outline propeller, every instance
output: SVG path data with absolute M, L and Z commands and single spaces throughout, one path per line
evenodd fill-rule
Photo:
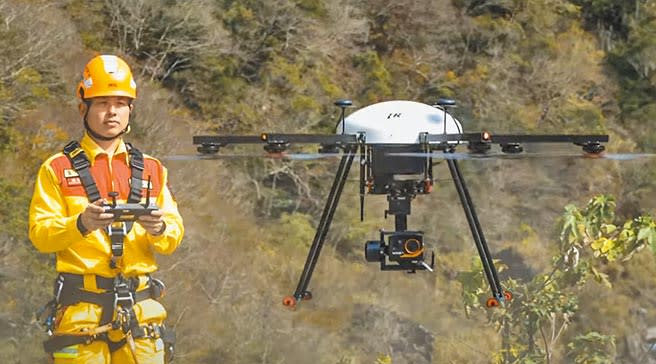
M 451 153 L 439 152 L 390 152 L 385 155 L 399 157 L 407 157 L 460 160 L 487 160 L 500 159 L 504 160 L 523 159 L 573 158 L 600 159 L 622 161 L 627 161 L 647 159 L 656 157 L 656 153 L 612 153 L 604 152 L 600 153 L 570 152 L 533 152 L 511 153 L 494 152 L 480 153 L 455 152 Z M 249 158 L 260 158 L 286 160 L 307 161 L 325 159 L 339 158 L 343 156 L 343 153 L 268 153 L 223 153 L 179 155 L 172 155 L 161 157 L 165 160 L 176 161 L 215 160 Z M 357 155 L 355 158 L 359 159 Z
M 236 159 L 243 158 L 261 158 L 287 160 L 297 160 L 304 161 L 324 159 L 337 158 L 341 157 L 343 153 L 288 153 L 282 152 L 280 153 L 252 153 L 226 154 L 222 153 L 187 155 L 173 155 L 162 157 L 163 160 L 178 161 L 207 160 Z
M 624 161 L 652 158 L 656 157 L 656 153 L 610 153 L 606 152 L 596 153 L 589 153 L 581 152 L 577 153 L 559 152 L 534 152 L 512 153 L 491 152 L 485 153 L 472 153 L 418 152 L 401 152 L 397 153 L 387 153 L 388 156 L 409 157 L 458 160 L 480 160 L 503 159 L 521 159 L 544 158 L 573 158 L 602 159 Z

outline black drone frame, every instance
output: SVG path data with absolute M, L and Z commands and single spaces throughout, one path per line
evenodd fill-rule
M 264 133 L 258 136 L 193 136 L 193 142 L 201 154 L 215 154 L 223 147 L 234 144 L 261 144 L 267 153 L 282 153 L 293 144 L 320 144 L 320 153 L 333 153 L 341 150 L 340 162 L 297 286 L 292 296 L 288 296 L 283 299 L 284 306 L 294 307 L 303 300 L 311 299 L 312 295 L 308 288 L 351 167 L 357 155 L 360 162 L 360 215 L 362 220 L 364 216 L 364 198 L 366 189 L 371 194 L 387 194 L 390 208 L 384 213 L 394 215 L 396 232 L 411 234 L 416 232 L 407 232 L 407 217 L 410 213 L 410 201 L 418 194 L 429 194 L 432 189 L 432 153 L 439 150 L 443 153 L 458 194 L 492 294 L 486 303 L 488 307 L 493 307 L 512 298 L 512 294 L 503 289 L 472 199 L 459 166 L 457 158 L 449 158 L 459 144 L 466 144 L 472 154 L 485 154 L 493 144 L 499 144 L 503 153 L 514 154 L 523 152 L 522 143 L 569 143 L 581 146 L 584 152 L 591 155 L 597 155 L 604 151 L 603 143 L 608 143 L 609 135 L 496 135 L 485 132 L 455 134 L 419 134 L 419 144 L 408 145 L 378 144 L 367 144 L 365 133 L 328 135 L 322 134 L 274 134 Z M 380 260 L 381 270 L 405 270 L 411 272 L 418 270 L 432 270 L 434 263 L 434 255 L 430 266 L 423 262 L 423 256 L 418 260 L 409 260 L 397 265 L 387 265 L 383 245 L 368 242 L 364 249 L 368 261 Z M 419 183 L 395 185 L 392 176 L 395 168 L 410 168 L 407 172 L 415 172 L 424 174 Z M 425 152 L 426 158 L 394 157 L 384 157 L 399 150 Z M 381 243 L 387 233 L 381 231 Z M 415 164 L 415 168 L 407 167 L 406 163 Z M 344 126 L 343 111 L 341 121 Z M 421 167 L 414 161 L 419 160 Z

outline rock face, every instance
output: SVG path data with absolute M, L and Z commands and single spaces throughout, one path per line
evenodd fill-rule
M 357 347 L 359 351 L 372 353 L 372 355 L 381 354 L 390 355 L 394 364 L 430 364 L 432 360 L 433 345 L 434 339 L 431 332 L 416 322 L 410 321 L 397 313 L 377 306 L 363 305 L 357 305 L 353 312 L 351 324 L 346 330 L 344 347 Z M 377 333 L 376 337 L 371 333 Z
M 656 364 L 656 327 L 648 327 L 644 335 L 640 335 L 639 333 L 635 333 L 626 337 L 626 344 L 628 357 L 635 363 L 644 364 Z

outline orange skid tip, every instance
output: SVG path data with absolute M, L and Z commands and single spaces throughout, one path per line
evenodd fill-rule
M 424 183 L 424 191 L 427 193 L 431 193 L 433 190 L 433 181 L 429 180 L 425 180 Z
M 292 296 L 287 296 L 283 298 L 283 302 L 282 302 L 284 306 L 290 309 L 294 309 L 295 308 L 297 303 L 296 298 L 295 298 Z
M 507 301 L 512 301 L 513 297 L 512 293 L 509 291 L 504 291 L 503 296 L 504 294 L 504 299 Z
M 263 141 L 267 141 L 268 139 L 268 134 L 266 133 L 261 133 L 260 135 L 260 139 Z
M 488 298 L 486 302 L 486 307 L 491 308 L 495 308 L 500 306 L 501 305 L 501 301 L 505 302 L 509 302 L 512 301 L 513 297 L 512 293 L 509 291 L 505 291 L 504 290 L 503 295 L 504 296 L 499 299 L 492 297 Z
M 497 299 L 493 297 L 489 297 L 485 303 L 485 307 L 489 308 L 493 308 L 501 306 L 501 304 L 498 299 Z
M 313 297 L 311 292 L 307 291 L 305 293 L 304 291 L 303 298 L 301 298 L 305 301 L 308 301 L 312 299 Z
M 486 307 L 489 308 L 495 308 L 500 306 L 500 303 L 498 299 L 491 297 L 487 299 L 486 303 Z

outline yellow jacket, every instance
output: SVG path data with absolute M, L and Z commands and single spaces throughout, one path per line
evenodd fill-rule
M 157 271 L 156 254 L 171 254 L 181 242 L 184 232 L 183 222 L 174 199 L 167 185 L 167 169 L 156 159 L 144 154 L 144 165 L 143 180 L 147 181 L 150 175 L 152 188 L 150 196 L 163 212 L 166 228 L 163 234 L 156 236 L 149 235 L 138 223 L 134 223 L 133 227 L 124 240 L 124 248 L 122 261 L 116 269 L 110 268 L 111 253 L 110 240 L 104 230 L 96 230 L 83 237 L 76 225 L 77 219 L 89 203 L 83 187 L 68 158 L 62 153 L 57 153 L 46 160 L 40 168 L 34 190 L 29 213 L 29 237 L 36 248 L 43 253 L 57 253 L 56 271 L 78 274 L 93 274 L 105 277 L 113 277 L 120 273 L 126 276 L 133 276 Z M 114 191 L 118 192 L 117 202 L 121 203 L 126 201 L 130 191 L 130 168 L 128 155 L 125 144 L 122 140 L 111 159 L 86 133 L 80 143 L 91 163 L 90 170 L 102 198 L 111 201 L 108 193 Z

